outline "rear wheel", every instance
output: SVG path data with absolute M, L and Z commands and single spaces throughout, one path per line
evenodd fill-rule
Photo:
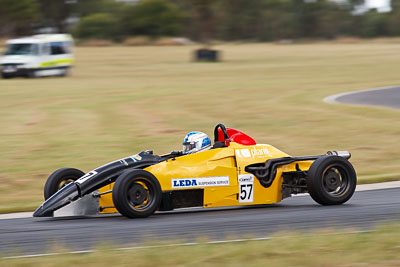
M 60 68 L 59 71 L 60 71 L 58 75 L 56 76 L 61 77 L 65 77 L 69 75 L 69 67 L 62 67 L 64 68 Z
M 131 170 L 125 172 L 118 177 L 113 187 L 112 196 L 114 204 L 117 210 L 123 215 L 130 218 L 140 218 L 147 217 L 154 213 L 159 206 L 161 201 L 161 187 L 156 177 L 149 172 L 142 170 Z
M 63 187 L 68 184 L 75 181 L 84 175 L 85 173 L 80 170 L 73 168 L 61 168 L 52 173 L 48 178 L 45 185 L 44 190 L 44 196 L 45 200 L 46 200 Z
M 27 74 L 27 78 L 38 78 L 39 76 L 38 71 L 36 70 L 28 70 Z
M 342 204 L 349 200 L 355 191 L 357 180 L 355 170 L 349 161 L 339 156 L 325 156 L 314 161 L 309 170 L 307 176 L 307 185 L 309 193 L 314 200 L 321 205 L 337 205 Z

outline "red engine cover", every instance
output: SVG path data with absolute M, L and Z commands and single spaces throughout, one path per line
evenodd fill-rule
M 256 143 L 254 139 L 247 135 L 242 132 L 232 128 L 225 128 L 227 129 L 227 133 L 229 137 L 231 142 L 235 142 L 244 145 L 256 145 Z M 219 127 L 218 132 L 218 141 L 223 142 L 224 142 L 224 135 L 221 129 Z

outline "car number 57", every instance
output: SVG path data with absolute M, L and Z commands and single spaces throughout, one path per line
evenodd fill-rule
M 239 203 L 250 203 L 254 202 L 254 176 L 250 174 L 246 174 L 244 175 L 239 175 Z

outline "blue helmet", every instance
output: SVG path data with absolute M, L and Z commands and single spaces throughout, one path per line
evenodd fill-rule
M 202 132 L 195 131 L 187 134 L 184 139 L 183 144 L 183 154 L 190 154 L 195 153 L 201 151 L 207 150 L 211 148 L 211 141 L 207 134 L 206 134 Z

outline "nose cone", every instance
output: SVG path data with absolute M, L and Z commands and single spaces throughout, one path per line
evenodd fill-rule
M 53 211 L 47 210 L 49 209 L 44 209 L 43 206 L 41 206 L 37 208 L 33 214 L 33 217 L 52 217 L 53 215 Z
M 49 217 L 53 216 L 53 212 L 58 209 L 62 207 L 79 198 L 79 191 L 78 186 L 74 183 L 69 183 L 69 184 L 65 186 L 58 191 L 47 200 L 38 208 L 36 210 L 33 215 L 33 217 Z

